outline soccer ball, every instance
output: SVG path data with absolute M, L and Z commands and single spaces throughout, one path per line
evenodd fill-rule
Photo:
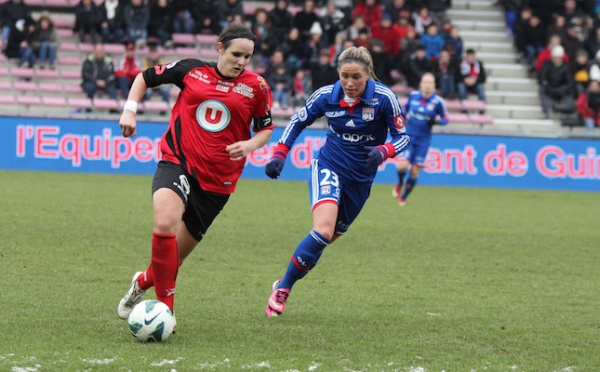
M 145 300 L 135 306 L 129 316 L 128 320 L 128 324 L 130 331 L 134 338 L 141 342 L 159 342 L 164 341 L 170 336 L 174 329 L 176 322 L 172 312 L 167 305 L 160 301 L 156 300 Z

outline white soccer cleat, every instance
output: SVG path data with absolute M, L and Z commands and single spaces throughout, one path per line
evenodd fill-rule
M 119 303 L 117 308 L 118 316 L 122 319 L 127 320 L 135 305 L 139 303 L 144 295 L 146 291 L 140 288 L 137 282 L 138 277 L 144 273 L 140 271 L 135 273 L 132 279 L 132 281 L 129 289 Z

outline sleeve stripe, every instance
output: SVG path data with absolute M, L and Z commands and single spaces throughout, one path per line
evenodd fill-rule
M 394 146 L 395 150 L 395 154 L 399 154 L 406 147 L 410 141 L 410 140 L 409 136 L 405 134 L 400 137 L 397 141 L 393 141 L 392 144 Z
M 393 111 L 393 113 L 394 117 L 395 117 L 401 114 L 401 108 L 396 95 L 388 88 L 381 86 L 377 85 L 375 88 L 375 92 L 382 95 L 387 97 L 389 100 L 391 104 Z

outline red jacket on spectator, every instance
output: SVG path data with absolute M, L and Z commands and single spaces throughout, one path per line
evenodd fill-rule
M 352 20 L 359 16 L 362 16 L 365 22 L 365 25 L 371 29 L 376 26 L 378 26 L 382 17 L 382 9 L 380 5 L 375 0 L 375 4 L 371 6 L 367 5 L 367 2 L 373 0 L 365 0 L 359 2 L 354 9 L 352 16 Z
M 551 51 L 550 47 L 545 47 L 539 54 L 536 60 L 536 64 L 535 69 L 538 72 L 540 72 L 544 63 L 545 62 L 551 58 Z M 565 52 L 563 59 L 564 63 L 569 63 L 569 58 L 567 54 Z
M 383 27 L 380 25 L 378 25 L 374 27 L 373 26 L 371 35 L 373 39 L 378 39 L 383 42 L 385 47 L 385 51 L 387 54 L 395 56 L 399 54 L 400 50 L 401 31 L 398 25 L 393 25 L 390 27 Z
M 585 119 L 590 118 L 595 119 L 596 126 L 600 126 L 600 113 L 593 112 L 595 111 L 589 107 L 588 102 L 588 93 L 583 92 L 585 93 L 581 93 L 577 99 L 576 104 L 577 110 L 581 116 Z
M 129 81 L 133 81 L 139 72 L 141 72 L 141 65 L 136 57 L 131 57 L 127 56 L 118 63 L 120 64 L 116 66 L 117 70 L 115 72 L 115 76 L 118 78 L 122 76 L 126 76 Z

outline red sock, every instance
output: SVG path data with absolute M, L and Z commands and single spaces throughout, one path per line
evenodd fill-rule
M 139 276 L 137 280 L 139 285 L 142 290 L 147 290 L 152 287 L 154 286 L 152 267 L 151 263 L 142 275 Z M 179 268 L 183 263 L 183 261 L 179 261 Z
M 151 261 L 153 282 L 155 287 L 155 292 L 158 300 L 164 302 L 173 311 L 173 306 L 175 291 L 177 273 L 179 265 L 179 257 L 177 247 L 176 234 L 163 234 L 153 233 L 152 248 L 152 257 Z

